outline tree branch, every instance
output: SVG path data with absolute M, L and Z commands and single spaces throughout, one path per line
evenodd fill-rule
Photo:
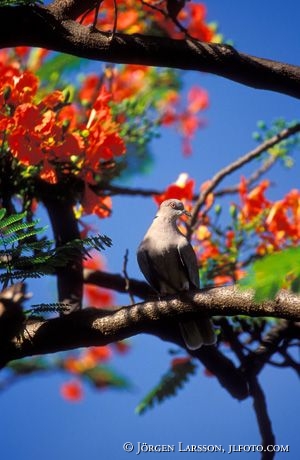
M 268 446 L 274 446 L 276 442 L 274 434 L 272 428 L 271 420 L 268 413 L 266 401 L 264 393 L 256 377 L 254 375 L 249 381 L 250 394 L 253 398 L 253 405 L 255 412 L 258 424 L 259 429 L 262 437 L 261 445 L 264 447 L 264 451 L 262 453 L 261 460 L 272 460 L 275 456 L 275 452 L 266 450 Z
M 300 131 L 300 122 L 291 127 L 286 128 L 279 133 L 270 138 L 259 145 L 254 149 L 239 158 L 216 173 L 211 180 L 209 185 L 200 195 L 193 208 L 192 215 L 189 225 L 188 231 L 189 237 L 194 229 L 197 223 L 198 214 L 200 210 L 204 204 L 209 194 L 212 193 L 221 181 L 230 174 L 237 170 L 254 159 L 260 156 L 264 152 L 288 137 Z
M 140 333 L 149 333 L 158 335 L 165 339 L 171 324 L 179 319 L 205 315 L 232 315 L 243 314 L 256 317 L 261 316 L 283 317 L 296 320 L 300 318 L 300 297 L 282 290 L 275 299 L 265 301 L 260 304 L 254 302 L 252 290 L 242 291 L 234 287 L 220 287 L 196 291 L 189 291 L 179 295 L 166 297 L 162 300 L 144 302 L 130 306 L 123 307 L 117 310 L 106 310 L 90 308 L 70 314 L 65 317 L 46 320 L 29 320 L 26 324 L 22 337 L 15 340 L 12 344 L 11 352 L 8 360 L 20 358 L 26 356 L 44 353 L 50 353 L 75 348 L 96 345 L 103 345 L 130 337 Z M 163 334 L 155 334 L 163 325 Z
M 73 209 L 74 202 L 74 198 L 65 193 L 65 188 L 60 184 L 44 184 L 40 180 L 39 187 L 39 192 L 42 200 L 47 210 L 52 226 L 57 247 L 76 239 L 80 239 L 80 234 L 77 220 L 75 217 Z M 69 305 L 67 313 L 75 310 L 81 308 L 82 304 L 83 288 L 83 270 L 82 255 L 80 249 L 74 250 L 73 253 L 74 255 L 70 261 L 66 262 L 64 266 L 57 268 L 56 272 L 57 278 L 58 298 L 60 302 L 65 303 Z
M 156 195 L 162 195 L 165 190 L 135 188 L 110 184 L 105 186 L 101 191 L 105 196 L 112 196 L 116 195 L 129 196 L 135 196 L 150 197 Z M 276 155 L 270 155 L 268 159 L 255 171 L 245 180 L 248 187 L 254 183 L 273 166 L 277 159 Z M 221 196 L 238 193 L 240 184 L 236 184 L 214 192 L 214 196 Z M 192 199 L 195 201 L 199 198 L 199 194 L 195 194 Z
M 126 285 L 126 279 L 119 274 L 113 274 L 97 270 L 98 271 L 84 268 L 83 275 L 84 283 L 88 284 L 92 284 L 109 289 L 122 293 L 128 293 Z M 146 282 L 130 278 L 130 291 L 131 295 L 136 296 L 142 299 L 150 298 L 157 299 L 157 295 L 153 289 Z
M 211 43 L 205 43 L 190 39 L 182 40 L 171 39 L 166 37 L 146 36 L 138 34 L 129 35 L 116 33 L 112 41 L 110 33 L 102 33 L 77 23 L 73 20 L 78 14 L 78 3 L 65 0 L 62 9 L 58 8 L 61 3 L 57 0 L 52 6 L 48 7 L 34 5 L 33 7 L 27 6 L 4 7 L 0 8 L 0 47 L 9 47 L 23 45 L 40 47 L 91 59 L 117 63 L 136 64 L 202 71 L 221 76 L 251 87 L 279 92 L 295 97 L 300 98 L 300 67 L 240 53 L 232 47 L 227 45 Z M 15 27 L 7 28 L 5 24 L 13 24 Z
M 249 354 L 243 364 L 243 368 L 247 374 L 252 375 L 258 374 L 274 353 L 278 351 L 278 347 L 281 342 L 286 339 L 291 339 L 296 337 L 300 337 L 300 325 L 298 322 L 290 323 L 289 321 L 282 319 L 270 329 L 267 333 L 263 338 L 258 348 Z

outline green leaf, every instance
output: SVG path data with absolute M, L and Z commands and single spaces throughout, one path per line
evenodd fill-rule
M 6 209 L 5 208 L 1 208 L 0 211 L 0 222 L 2 220 L 6 213 Z
M 300 292 L 300 247 L 292 247 L 264 257 L 253 264 L 246 278 L 243 278 L 240 282 L 241 287 L 246 288 L 251 288 L 255 289 L 255 300 L 260 301 L 267 299 L 274 298 L 278 291 L 284 286 L 289 288 L 294 292 Z
M 23 213 L 12 214 L 5 218 L 1 218 L 0 223 L 0 229 L 2 229 L 11 225 L 25 218 L 27 214 L 27 212 L 23 212 Z M 6 210 L 5 213 L 3 214 L 6 214 Z
M 141 414 L 158 403 L 162 402 L 166 399 L 177 394 L 177 391 L 183 387 L 184 383 L 188 380 L 190 376 L 194 374 L 196 367 L 190 358 L 180 359 L 177 364 L 174 359 L 173 364 L 166 374 L 162 376 L 161 380 L 157 386 L 150 391 L 136 408 L 135 412 L 138 414 Z
M 87 378 L 92 385 L 97 388 L 112 387 L 120 389 L 127 389 L 131 387 L 131 385 L 128 380 L 124 377 L 116 373 L 113 369 L 108 366 L 99 365 L 86 370 L 82 373 L 82 377 Z

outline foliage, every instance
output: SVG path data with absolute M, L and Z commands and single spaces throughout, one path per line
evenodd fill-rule
M 31 6 L 37 4 L 43 4 L 43 1 L 41 0 L 0 0 L 0 7 L 9 6 Z
M 281 288 L 285 288 L 295 292 L 300 292 L 300 247 L 293 247 L 266 256 L 254 262 L 249 271 L 247 277 L 241 280 L 241 285 L 246 288 L 250 287 L 255 289 L 256 300 L 259 301 L 269 298 L 273 298 Z
M 137 407 L 135 412 L 142 415 L 148 409 L 153 407 L 154 404 L 161 403 L 166 399 L 177 394 L 177 391 L 182 388 L 191 375 L 195 374 L 196 367 L 191 358 L 187 357 L 188 358 L 176 358 L 172 360 L 171 367 L 167 373 L 163 375 L 158 385 L 155 387 L 148 393 Z
M 298 149 L 300 145 L 300 137 L 299 133 L 294 136 L 286 139 L 276 144 L 273 148 L 269 149 L 268 154 L 279 158 L 282 164 L 286 167 L 290 168 L 294 165 L 294 161 L 292 155 L 293 151 Z M 257 123 L 258 131 L 253 132 L 253 137 L 257 142 L 261 142 L 265 140 L 269 139 L 275 135 L 282 130 L 294 126 L 297 122 L 297 120 L 290 122 L 288 122 L 282 118 L 278 118 L 272 123 L 270 127 L 268 125 L 265 121 L 261 120 Z
M 47 274 L 54 274 L 58 267 L 66 265 L 67 261 L 71 260 L 78 256 L 79 251 L 85 259 L 89 256 L 89 251 L 94 250 L 100 251 L 112 245 L 111 239 L 106 236 L 97 235 L 82 239 L 75 239 L 59 246 L 55 246 L 54 241 L 50 241 L 46 239 L 37 240 L 37 235 L 45 231 L 47 227 L 37 228 L 36 225 L 39 221 L 39 219 L 30 222 L 26 220 L 27 212 L 12 214 L 5 217 L 7 210 L 3 207 L 0 211 L 0 246 L 4 247 L 0 251 L 0 270 L 6 270 L 0 276 L 4 288 L 15 280 L 31 278 L 38 278 Z
M 96 389 L 114 388 L 121 389 L 129 389 L 131 385 L 128 380 L 105 363 L 111 358 L 113 351 L 112 347 L 93 347 L 88 350 L 81 352 L 80 358 L 71 357 L 71 356 L 66 357 L 62 354 L 52 358 L 42 357 L 37 357 L 16 361 L 9 364 L 4 375 L 0 381 L 0 390 L 26 376 L 38 373 L 50 373 L 62 371 L 72 375 L 72 380 L 64 384 L 61 389 L 61 393 L 67 400 L 74 401 L 82 399 L 83 395 L 83 391 L 78 374 L 85 381 Z M 117 344 L 114 351 L 118 351 Z

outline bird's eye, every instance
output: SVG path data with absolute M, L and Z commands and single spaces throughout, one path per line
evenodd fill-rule
M 176 207 L 176 203 L 174 202 L 170 202 L 169 206 L 170 204 L 170 208 L 171 207 L 175 209 Z

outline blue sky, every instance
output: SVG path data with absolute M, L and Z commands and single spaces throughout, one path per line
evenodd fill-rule
M 0 457 L 7 460 L 67 459 L 80 460 L 86 456 L 90 460 L 132 458 L 136 453 L 125 453 L 122 448 L 124 442 L 159 444 L 222 444 L 226 451 L 229 444 L 260 444 L 260 438 L 250 400 L 239 402 L 234 400 L 221 388 L 214 378 L 206 378 L 201 367 L 177 396 L 142 416 L 134 415 L 134 409 L 141 399 L 157 382 L 169 365 L 171 345 L 146 335 L 132 338 L 132 350 L 127 356 L 115 359 L 113 365 L 134 382 L 134 389 L 122 392 L 110 391 L 97 392 L 87 388 L 85 400 L 71 405 L 60 398 L 58 390 L 65 377 L 61 375 L 45 375 L 23 380 L 0 395 L 2 426 L 0 433 Z M 185 76 L 186 85 L 198 83 L 209 91 L 211 104 L 206 113 L 207 126 L 193 142 L 194 155 L 183 159 L 180 140 L 175 132 L 170 130 L 152 144 L 156 165 L 149 176 L 134 178 L 130 185 L 162 189 L 182 172 L 187 172 L 195 178 L 198 186 L 223 166 L 255 146 L 251 135 L 260 119 L 270 123 L 279 116 L 291 120 L 299 117 L 299 102 L 290 97 L 265 91 L 254 90 L 218 77 L 192 72 Z M 264 2 L 256 0 L 242 2 L 209 0 L 207 4 L 209 21 L 217 20 L 225 37 L 233 40 L 237 49 L 250 54 L 300 65 L 299 40 L 300 3 L 295 0 Z M 111 272 L 121 272 L 125 250 L 129 249 L 129 273 L 131 277 L 142 278 L 135 259 L 135 251 L 157 208 L 151 199 L 116 197 L 114 201 L 114 213 L 111 219 L 100 222 L 99 231 L 110 236 L 115 244 L 105 253 Z M 263 371 L 259 378 L 266 393 L 268 405 L 277 439 L 277 444 L 290 445 L 290 454 L 279 454 L 277 458 L 297 459 L 299 448 L 299 382 L 294 373 L 269 367 Z M 269 193 L 272 198 L 279 197 L 291 188 L 299 186 L 299 158 L 292 171 L 274 168 L 271 179 L 276 184 Z M 35 291 L 34 303 L 53 299 L 52 281 L 46 281 L 40 292 Z M 176 451 L 162 454 L 163 459 L 183 459 L 189 454 Z M 259 459 L 258 453 L 240 454 L 238 458 Z M 129 298 L 119 296 L 118 304 L 129 304 Z M 158 454 L 148 452 L 147 458 Z M 50 297 L 45 299 L 45 289 Z

